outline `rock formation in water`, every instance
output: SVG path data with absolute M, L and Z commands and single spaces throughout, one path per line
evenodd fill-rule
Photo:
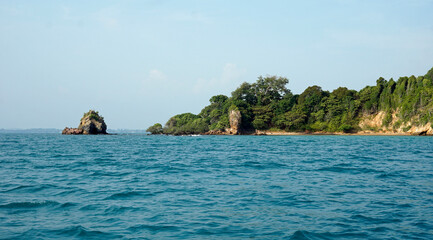
M 107 128 L 103 117 L 99 115 L 99 113 L 93 110 L 91 110 L 87 113 L 85 113 L 80 122 L 78 129 L 82 129 L 85 135 L 86 134 L 107 134 L 106 130 Z
M 62 132 L 62 134 L 72 135 L 85 134 L 107 134 L 106 129 L 108 128 L 107 127 L 102 116 L 100 116 L 98 112 L 93 110 L 90 110 L 90 111 L 84 114 L 80 121 L 78 128 L 70 128 L 66 127 Z

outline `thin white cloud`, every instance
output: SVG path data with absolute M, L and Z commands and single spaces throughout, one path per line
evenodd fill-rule
M 226 91 L 241 83 L 243 74 L 244 76 L 247 70 L 239 68 L 234 64 L 228 62 L 223 68 L 221 76 L 216 78 L 207 79 L 203 78 L 199 78 L 196 82 L 193 87 L 193 91 L 195 94 L 206 93 L 212 92 L 216 94 L 221 93 Z
M 13 16 L 17 16 L 24 15 L 26 11 L 25 10 L 22 6 L 0 6 L 0 13 L 7 15 Z
M 155 69 L 151 69 L 153 70 L 150 70 L 149 75 L 149 77 L 148 75 L 150 81 L 165 81 L 167 78 L 165 74 L 159 70 Z
M 344 31 L 329 31 L 328 36 L 336 43 L 345 47 L 364 47 L 386 49 L 404 49 L 421 50 L 433 47 L 433 31 L 424 29 L 416 30 L 401 29 L 398 33 L 394 32 L 390 33 L 375 33 L 362 30 Z
M 119 15 L 115 9 L 111 8 L 106 8 L 102 9 L 96 13 L 96 18 L 98 22 L 108 29 L 115 29 L 120 27 L 119 19 Z
M 142 91 L 148 93 L 149 93 L 149 90 L 154 89 L 162 89 L 167 90 L 172 87 L 175 83 L 168 78 L 165 73 L 160 70 L 156 69 L 151 69 L 144 78 L 142 82 Z
M 173 14 L 169 16 L 169 18 L 175 21 L 184 22 L 196 22 L 206 24 L 211 22 L 210 18 L 201 13 L 195 12 L 178 12 Z

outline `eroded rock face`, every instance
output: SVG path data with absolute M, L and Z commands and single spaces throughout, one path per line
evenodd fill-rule
M 91 109 L 88 113 L 84 114 L 83 118 L 82 118 L 78 127 L 78 129 L 82 129 L 83 130 L 83 134 L 107 134 L 106 130 L 107 128 L 106 124 L 105 123 L 103 117 L 99 116 L 98 112 L 96 112 L 92 110 Z
M 433 125 L 430 121 L 424 125 L 419 125 L 416 117 L 408 121 L 401 124 L 397 128 L 393 128 L 397 121 L 402 121 L 398 116 L 397 112 L 392 113 L 390 122 L 387 127 L 383 125 L 386 114 L 384 111 L 381 111 L 372 115 L 364 115 L 359 124 L 360 129 L 376 129 L 375 132 L 384 133 L 410 134 L 413 135 L 433 135 Z
M 227 131 L 231 134 L 235 135 L 240 134 L 241 126 L 241 122 L 242 118 L 241 114 L 239 110 L 231 110 L 229 114 L 230 129 Z

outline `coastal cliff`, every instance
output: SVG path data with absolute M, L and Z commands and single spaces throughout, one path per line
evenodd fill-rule
M 419 115 L 413 116 L 409 121 L 404 121 L 400 118 L 397 109 L 397 111 L 390 114 L 391 118 L 387 117 L 387 113 L 383 111 L 370 115 L 364 115 L 361 119 L 359 125 L 360 128 L 363 129 L 362 133 L 376 133 L 393 134 L 402 135 L 406 134 L 411 135 L 433 135 L 433 124 L 430 122 L 423 124 L 419 118 Z
M 287 78 L 274 76 L 259 77 L 255 83 L 242 83 L 229 97 L 224 95 L 213 96 L 210 100 L 210 105 L 204 107 L 199 114 L 186 113 L 177 115 L 169 119 L 163 128 L 161 124 L 155 125 L 159 127 L 151 134 L 169 134 L 176 135 L 197 134 L 220 135 L 251 134 L 265 135 L 308 134 L 340 134 L 415 135 L 433 135 L 433 68 L 422 76 L 401 77 L 397 80 L 392 79 L 386 80 L 381 77 L 377 80 L 375 86 L 367 86 L 358 91 L 340 87 L 332 91 L 327 91 L 318 86 L 310 86 L 300 94 L 293 94 L 286 86 L 289 82 Z
M 80 121 L 78 128 L 70 128 L 66 127 L 62 132 L 62 134 L 69 135 L 92 134 L 90 135 L 101 134 L 107 134 L 106 130 L 107 126 L 102 116 L 100 116 L 98 112 L 93 110 L 88 111 L 90 112 L 84 113 L 84 114 Z

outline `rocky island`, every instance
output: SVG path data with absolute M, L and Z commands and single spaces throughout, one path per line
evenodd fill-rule
M 102 116 L 100 116 L 98 112 L 93 110 L 88 111 L 90 112 L 84 113 L 84 114 L 80 121 L 78 128 L 70 128 L 66 127 L 62 132 L 62 134 L 69 135 L 92 134 L 90 135 L 101 134 L 106 134 L 108 133 L 106 131 L 107 127 Z
M 252 134 L 263 135 L 320 134 L 394 135 L 433 135 L 433 67 L 423 76 L 400 77 L 396 82 L 393 78 L 386 80 L 381 77 L 377 80 L 375 86 L 367 86 L 358 91 L 340 87 L 330 92 L 325 90 L 318 86 L 309 86 L 302 94 L 293 94 L 286 86 L 289 82 L 287 78 L 274 76 L 259 77 L 255 83 L 249 83 L 245 82 L 232 92 L 230 97 L 223 95 L 217 95 L 210 98 L 210 105 L 203 108 L 199 114 L 185 113 L 171 117 L 164 126 L 158 123 L 146 130 L 153 134 L 185 135 L 194 134 L 221 135 Z

